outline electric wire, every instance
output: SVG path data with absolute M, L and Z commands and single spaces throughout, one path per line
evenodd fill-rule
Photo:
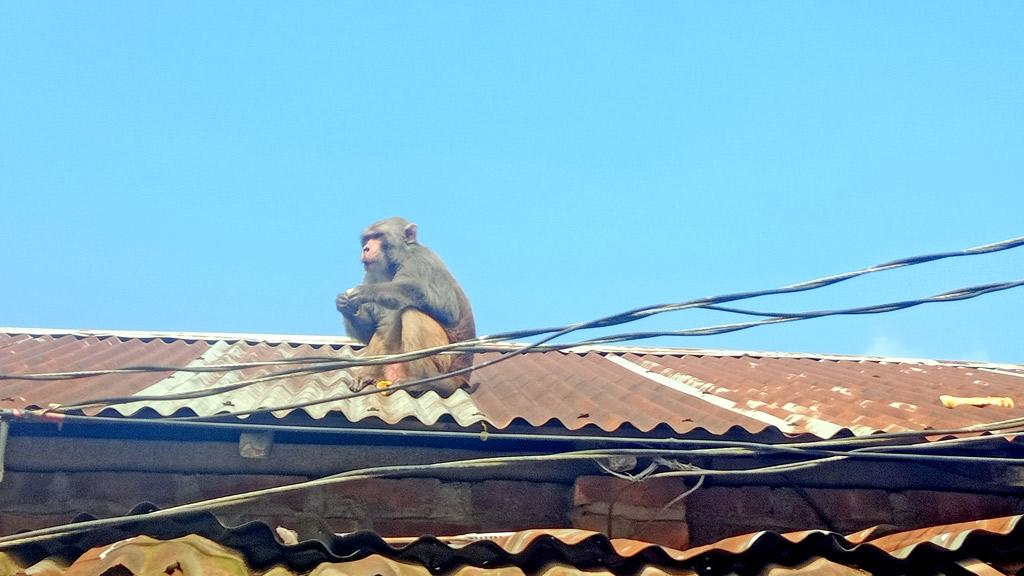
M 765 325 L 843 315 L 861 315 L 887 313 L 926 304 L 960 301 L 1024 285 L 1024 279 L 962 288 L 925 298 L 850 308 L 801 312 L 766 312 L 717 306 L 700 306 L 706 309 L 748 315 L 768 317 L 757 321 L 715 325 L 688 329 L 624 333 L 553 345 L 528 345 L 512 352 L 523 350 L 546 352 L 584 346 L 669 336 L 703 336 L 737 331 Z M 318 366 L 305 366 L 288 369 L 226 385 L 178 393 L 154 395 L 126 395 L 96 398 L 72 403 L 50 410 L 62 412 L 90 407 L 145 402 L 187 400 L 223 394 L 256 384 L 292 376 L 309 375 L 368 365 L 376 365 L 426 357 L 441 348 L 443 352 L 462 351 L 464 343 L 455 343 L 442 347 L 426 349 L 410 353 L 367 357 L 357 360 L 304 359 L 303 362 L 318 362 Z M 374 389 L 349 392 L 314 401 L 260 409 L 261 412 L 298 409 L 318 404 L 339 401 L 377 393 Z M 263 367 L 275 364 L 297 364 L 297 358 L 279 362 L 264 362 L 218 366 L 208 370 L 203 367 L 193 367 L 186 372 L 216 372 L 240 369 L 226 366 Z M 107 373 L 123 373 L 143 371 L 165 371 L 171 367 L 138 366 L 106 371 L 97 370 L 77 373 L 68 378 L 79 378 Z M 392 387 L 391 390 L 410 388 L 461 373 L 457 371 L 440 374 L 432 378 L 409 381 Z M 19 375 L 25 380 L 58 380 L 58 373 Z M 491 361 L 472 365 L 462 370 L 468 372 L 508 359 L 500 357 Z M 508 351 L 507 347 L 472 346 L 475 351 Z M 252 413 L 233 412 L 220 414 L 240 416 Z M 0 375 L 0 379 L 10 379 L 11 375 Z
M 404 474 L 450 470 L 486 468 L 519 464 L 529 464 L 555 461 L 584 460 L 600 457 L 631 455 L 636 453 L 676 455 L 678 451 L 625 450 L 589 450 L 563 453 L 460 460 L 430 464 L 386 466 L 372 467 L 345 472 L 307 481 L 220 497 L 158 510 L 143 515 L 118 517 L 79 522 L 46 528 L 0 537 L 0 550 L 20 545 L 56 538 L 99 528 L 104 528 L 138 521 L 142 518 L 150 519 L 165 518 L 198 511 L 207 511 L 245 502 L 268 496 L 351 481 L 394 476 Z M 714 475 L 715 471 L 710 471 L 709 475 Z
M 550 351 L 576 347 L 664 336 L 698 336 L 736 331 L 764 325 L 840 315 L 880 314 L 924 304 L 959 301 L 1024 285 L 1024 280 L 1010 282 L 996 283 L 958 289 L 926 298 L 844 309 L 810 311 L 793 313 L 764 312 L 712 306 L 706 308 L 743 314 L 765 316 L 769 318 L 752 322 L 725 324 L 680 330 L 626 333 L 555 345 L 544 345 L 540 342 L 514 349 L 503 356 L 453 372 L 444 373 L 433 377 L 405 382 L 394 386 L 390 390 L 410 388 L 488 366 L 528 351 Z M 89 407 L 145 402 L 188 400 L 230 392 L 255 384 L 291 376 L 308 375 L 365 365 L 386 363 L 411 357 L 416 358 L 430 355 L 440 348 L 445 351 L 458 350 L 463 343 L 455 343 L 446 346 L 402 354 L 367 357 L 359 361 L 347 360 L 324 362 L 322 358 L 318 358 L 319 365 L 290 368 L 259 377 L 221 386 L 170 394 L 152 395 L 132 395 L 105 397 L 80 401 L 47 410 L 64 412 Z M 260 409 L 256 412 L 230 412 L 217 415 L 234 416 L 297 409 L 323 403 L 334 402 L 377 393 L 375 388 L 356 392 L 347 392 L 329 397 L 305 402 Z M 475 350 L 493 350 L 508 351 L 507 347 L 474 346 Z M 46 380 L 56 379 L 55 373 L 34 375 Z M 93 376 L 102 371 L 91 371 Z M 294 359 L 286 364 L 295 364 Z
M 901 309 L 924 303 L 947 302 L 975 297 L 994 291 L 1024 285 L 1023 281 L 961 289 L 945 293 L 929 298 L 850 309 L 807 312 L 792 317 L 772 318 L 744 323 L 719 325 L 683 330 L 652 332 L 639 332 L 616 336 L 601 337 L 574 343 L 542 347 L 544 340 L 492 359 L 455 371 L 440 374 L 436 376 L 399 383 L 386 389 L 392 391 L 416 387 L 456 375 L 487 367 L 532 350 L 548 351 L 574 347 L 661 336 L 695 336 L 736 331 L 771 324 L 836 315 L 847 313 L 856 314 L 882 313 L 894 309 Z M 355 392 L 347 391 L 326 397 L 293 403 L 206 415 L 179 417 L 184 420 L 197 421 L 293 410 L 379 393 L 374 387 Z M 220 393 L 211 389 L 204 392 Z M 867 310 L 877 308 L 874 312 Z
M 1014 432 L 1000 432 L 987 436 L 948 439 L 916 445 L 866 446 L 838 453 L 820 447 L 851 439 L 807 443 L 802 446 L 768 445 L 754 449 L 735 445 L 691 450 L 641 449 L 592 450 L 562 453 L 477 459 L 422 465 L 386 466 L 351 471 L 301 483 L 227 496 L 152 512 L 146 518 L 166 517 L 198 510 L 209 510 L 274 494 L 352 480 L 406 474 L 562 460 L 578 460 L 625 455 L 644 456 L 655 455 L 698 458 L 762 456 L 767 453 L 800 455 L 808 460 L 740 469 L 713 470 L 697 467 L 651 474 L 647 477 L 698 476 L 707 476 L 787 473 L 852 459 L 870 459 L 962 463 L 983 463 L 1016 466 L 1024 465 L 1024 461 L 1014 458 L 907 453 L 915 451 L 979 442 L 1011 436 Z M 770 290 L 739 293 L 672 304 L 645 307 L 587 322 L 569 325 L 561 328 L 516 332 L 520 337 L 549 334 L 538 342 L 504 354 L 499 358 L 444 375 L 409 383 L 409 387 L 487 366 L 534 349 L 561 349 L 580 345 L 542 346 L 552 340 L 578 330 L 617 325 L 652 315 L 689 308 L 701 308 L 766 317 L 762 321 L 706 328 L 732 331 L 760 325 L 844 314 L 868 314 L 894 311 L 925 303 L 957 301 L 1023 285 L 1024 281 L 989 284 L 944 293 L 930 298 L 856 308 L 795 313 L 760 312 L 723 307 L 718 304 L 757 297 L 816 289 L 866 274 L 948 258 L 995 252 L 1024 245 L 1023 237 L 969 249 L 901 259 L 863 269 Z M 48 528 L 0 538 L 1 548 L 77 533 L 96 528 L 138 521 L 140 516 L 94 520 Z M 112 370 L 26 375 L 0 374 L 0 379 L 31 379 L 23 376 L 57 379 L 85 377 L 111 373 L 172 369 L 179 372 L 183 367 L 154 367 L 138 366 Z M 952 429 L 964 433 L 1022 427 L 1024 419 L 1010 419 L 1003 422 Z M 306 358 L 257 364 L 263 366 L 302 363 L 338 364 L 347 360 Z M 306 367 L 260 377 L 270 379 L 322 371 L 319 367 Z M 242 369 L 239 364 L 191 368 L 190 371 L 226 371 Z M 897 433 L 916 437 L 944 434 L 949 431 L 932 430 Z M 583 343 L 618 341 L 626 338 L 629 334 L 592 339 Z M 467 346 L 503 339 L 502 335 L 478 338 Z M 223 416 L 282 410 L 287 406 L 219 415 Z M 219 393 L 264 380 L 258 379 L 221 388 Z M 666 331 L 658 335 L 682 335 L 683 331 Z M 148 401 L 147 397 L 130 397 L 131 402 Z M 296 406 L 334 401 L 326 399 Z M 244 368 L 256 367 L 257 363 L 247 363 Z M 453 346 L 441 351 L 460 350 Z M 693 329 L 694 335 L 699 335 L 701 329 Z
M 1024 245 L 1024 235 L 989 244 L 961 250 L 903 258 L 857 270 L 807 281 L 772 289 L 734 293 L 677 303 L 642 307 L 631 311 L 608 317 L 609 322 L 624 316 L 639 317 L 706 305 L 711 305 L 772 295 L 777 295 L 808 291 L 839 283 L 864 275 L 951 258 L 986 254 L 1016 248 Z
M 1009 289 L 1024 285 L 1024 280 L 985 284 L 949 291 L 923 299 L 907 300 L 884 304 L 832 310 L 823 310 L 804 312 L 777 312 L 759 311 L 714 305 L 701 307 L 704 309 L 752 316 L 807 319 L 835 315 L 858 315 L 897 311 L 923 304 L 964 300 L 990 293 Z
M 158 372 L 218 373 L 282 365 L 312 363 L 338 363 L 346 360 L 335 357 L 328 357 L 306 356 L 268 361 L 222 364 L 206 366 L 137 365 L 131 365 L 118 368 L 57 372 L 22 374 L 0 373 L 0 380 L 9 380 L 13 379 L 39 381 L 66 380 L 87 378 L 107 375 Z
M 470 350 L 472 346 L 498 341 L 556 333 L 554 337 L 545 338 L 545 342 L 571 332 L 583 329 L 613 326 L 657 314 L 691 308 L 706 308 L 729 302 L 767 296 L 814 290 L 868 274 L 931 262 L 944 259 L 992 253 L 1024 246 L 1024 236 L 962 250 L 908 257 L 861 269 L 811 280 L 778 288 L 735 293 L 692 300 L 677 303 L 647 306 L 616 314 L 592 321 L 558 327 L 514 331 L 490 335 L 414 353 L 386 356 L 382 363 L 421 358 L 420 352 L 438 353 Z M 52 379 L 77 378 L 125 372 L 167 371 L 213 372 L 289 363 L 315 362 L 330 363 L 339 359 L 329 357 L 309 357 L 265 362 L 196 367 L 160 366 L 135 366 L 115 369 L 35 374 L 0 374 L 0 379 Z M 774 315 L 771 313 L 755 313 L 755 315 Z M 1013 286 L 992 289 L 1006 289 Z
M 929 297 L 853 308 L 802 312 L 766 312 L 715 306 L 705 306 L 701 308 L 748 315 L 768 317 L 762 320 L 747 322 L 717 325 L 691 329 L 635 332 L 598 337 L 579 342 L 577 345 L 596 345 L 661 337 L 684 336 L 703 336 L 723 334 L 771 324 L 777 324 L 840 315 L 863 315 L 887 313 L 930 303 L 944 303 L 970 299 L 995 292 L 1024 286 L 1024 279 L 1012 281 L 987 284 L 957 289 Z
M 1002 290 L 1021 285 L 1024 281 L 1018 282 L 991 284 L 948 292 L 930 298 L 842 310 L 830 310 L 788 314 L 767 312 L 739 311 L 770 317 L 766 320 L 755 323 L 745 323 L 752 327 L 764 323 L 821 317 L 826 315 L 879 313 L 929 302 L 951 301 L 969 298 L 997 290 Z M 130 396 L 91 400 L 44 411 L 44 413 L 65 412 L 73 408 L 120 403 L 154 401 L 173 399 L 188 399 L 235 390 L 252 384 L 293 375 L 312 374 L 330 369 L 335 369 L 332 365 L 340 362 L 323 362 L 331 367 L 304 367 L 287 370 L 234 384 L 201 391 L 194 391 L 170 395 Z M 261 413 L 291 410 L 312 405 L 377 393 L 375 389 L 353 392 L 307 402 L 211 415 L 180 418 L 170 420 L 199 422 L 210 419 L 219 419 Z M 817 284 L 827 285 L 865 273 L 887 269 L 914 261 L 923 262 L 953 255 L 965 255 L 973 250 L 907 259 L 859 271 L 790 286 L 809 289 Z M 493 360 L 469 367 L 466 371 L 481 368 L 534 348 L 540 348 L 543 342 L 561 335 L 557 333 L 541 341 L 518 349 Z M 987 249 L 991 251 L 1016 246 L 1024 242 L 1023 238 L 990 245 Z M 737 329 L 730 325 L 692 329 L 694 333 L 726 328 Z M 602 319 L 593 322 L 569 326 L 559 331 L 566 333 L 584 325 L 602 323 Z M 393 387 L 392 389 L 414 386 L 433 379 L 425 379 Z M 542 347 L 546 350 L 577 346 L 579 343 Z M 872 438 L 855 440 L 859 443 L 878 441 Z M 985 429 L 977 426 L 964 429 L 976 432 Z M 943 431 L 927 431 L 928 435 L 942 435 Z M 455 372 L 434 377 L 434 381 L 449 376 Z M 981 247 L 973 253 L 984 253 L 987 247 Z M 491 340 L 496 336 L 478 338 L 482 341 Z M 920 436 L 924 432 L 910 432 L 911 435 Z M 684 331 L 672 331 L 665 333 L 678 334 Z M 347 361 L 341 361 L 348 367 L 352 364 Z M 723 311 L 736 312 L 736 308 Z M 375 357 L 370 361 L 382 361 Z M 83 418 L 95 418 L 90 415 Z
M 688 465 L 664 472 L 647 474 L 645 478 L 686 477 L 742 476 L 789 473 L 837 463 L 851 459 L 873 459 L 930 462 L 989 463 L 1011 466 L 1024 466 L 1024 461 L 1017 458 L 954 456 L 923 454 L 899 454 L 863 451 L 839 452 L 825 450 L 785 449 L 777 445 L 765 445 L 762 450 L 738 449 L 611 449 L 585 450 L 546 454 L 467 459 L 436 463 L 371 467 L 335 474 L 312 480 L 225 496 L 167 508 L 140 515 L 92 520 L 57 526 L 0 537 L 0 550 L 16 546 L 60 537 L 95 529 L 130 523 L 145 519 L 165 518 L 197 511 L 208 511 L 283 493 L 357 480 L 450 471 L 463 471 L 523 464 L 534 464 L 558 461 L 581 461 L 622 456 L 692 458 L 719 457 L 746 457 L 763 456 L 767 453 L 795 453 L 808 459 L 800 461 L 734 469 L 710 469 L 703 467 Z

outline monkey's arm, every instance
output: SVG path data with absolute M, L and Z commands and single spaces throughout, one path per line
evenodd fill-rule
M 467 299 L 456 281 L 440 258 L 430 250 L 418 244 L 409 247 L 409 252 L 401 261 L 391 281 L 372 285 L 380 288 L 375 299 L 391 310 L 413 307 L 423 311 L 449 330 L 459 324 L 465 316 L 471 315 Z
M 401 310 L 407 308 L 416 308 L 423 311 L 444 326 L 449 327 L 456 325 L 462 313 L 454 283 L 434 283 L 426 284 L 418 281 L 396 279 L 396 281 L 358 286 L 359 295 L 366 301 L 390 310 Z

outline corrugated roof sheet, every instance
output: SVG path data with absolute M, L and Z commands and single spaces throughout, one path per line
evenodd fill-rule
M 399 545 L 367 531 L 346 535 L 323 534 L 317 539 L 286 545 L 279 541 L 271 527 L 258 521 L 235 527 L 224 526 L 210 513 L 196 513 L 170 518 L 147 518 L 139 509 L 119 527 L 96 528 L 77 535 L 22 544 L 7 544 L 0 554 L 0 575 L 17 573 L 94 575 L 107 574 L 349 574 L 364 573 L 387 574 L 623 574 L 920 574 L 955 573 L 1008 574 L 1024 560 L 1024 539 L 1019 516 L 937 527 L 874 538 L 868 532 L 848 536 L 816 530 L 782 534 L 763 532 L 730 538 L 714 544 L 680 551 L 644 542 L 620 539 L 610 540 L 600 534 L 575 529 L 534 530 L 482 537 L 419 538 Z
M 530 353 L 474 372 L 475 391 L 459 391 L 445 399 L 430 391 L 416 399 L 403 391 L 313 405 L 299 409 L 314 420 L 337 414 L 354 423 L 396 424 L 403 421 L 431 426 L 442 420 L 466 427 L 482 422 L 501 430 L 520 423 L 530 427 L 554 426 L 572 431 L 587 428 L 614 431 L 629 427 L 646 432 L 662 426 L 678 434 L 703 431 L 717 436 L 740 428 L 750 433 L 812 434 L 827 438 L 846 428 L 859 435 L 882 431 L 952 428 L 1024 416 L 1024 366 L 879 358 L 698 350 L 606 348 L 581 351 Z M 344 338 L 52 331 L 7 328 L 0 331 L 0 373 L 10 374 L 112 368 L 134 365 L 206 366 L 242 362 L 264 362 L 306 356 L 337 356 L 350 350 Z M 226 373 L 157 372 L 111 375 L 60 381 L 0 380 L 0 408 L 42 407 L 71 404 L 96 397 L 163 394 L 202 390 L 264 375 L 274 368 L 262 367 Z M 283 378 L 208 397 L 187 400 L 138 402 L 85 412 L 127 416 L 186 414 L 207 415 L 326 399 L 347 391 L 337 372 Z M 1019 408 L 941 407 L 939 395 L 961 396 L 1007 396 L 1017 400 Z M 478 362 L 497 357 L 498 353 L 478 354 Z M 278 411 L 274 416 L 287 417 L 290 411 Z

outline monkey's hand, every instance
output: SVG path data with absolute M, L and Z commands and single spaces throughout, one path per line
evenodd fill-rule
M 349 289 L 345 292 L 337 296 L 336 301 L 337 310 L 343 314 L 350 315 L 355 315 L 365 300 L 359 287 L 355 287 Z
M 355 369 L 350 373 L 351 377 L 347 383 L 348 387 L 351 392 L 359 392 L 368 387 L 375 384 L 377 379 L 371 372 L 364 369 Z

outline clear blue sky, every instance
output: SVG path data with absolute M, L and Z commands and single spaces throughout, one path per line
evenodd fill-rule
M 454 2 L 162 2 L 6 2 L 0 9 L 0 275 L 0 326 L 312 334 L 342 333 L 333 297 L 360 280 L 358 232 L 375 219 L 400 214 L 420 224 L 420 238 L 448 263 L 473 301 L 481 334 L 579 321 L 638 306 L 785 284 L 905 256 L 972 246 L 1024 234 L 1024 4 L 1017 2 Z M 1024 289 L 955 304 L 933 305 L 877 317 L 821 319 L 718 337 L 658 341 L 673 346 L 859 354 L 864 353 L 1024 362 Z M 1024 277 L 1024 248 L 1020 250 L 885 273 L 809 294 L 750 302 L 750 306 L 786 310 L 861 305 L 920 296 L 973 284 Z M 658 317 L 629 329 L 681 328 L 733 320 L 720 314 L 690 312 Z

